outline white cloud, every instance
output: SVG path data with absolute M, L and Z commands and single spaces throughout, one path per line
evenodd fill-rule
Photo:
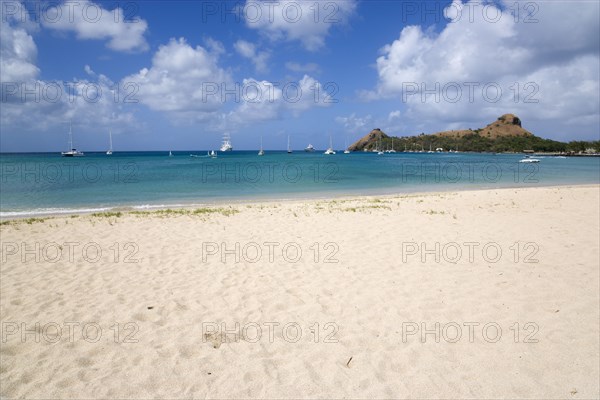
M 36 28 L 30 21 L 26 12 L 20 3 L 11 4 L 19 9 L 15 9 L 15 14 L 3 15 L 0 24 L 0 66 L 0 81 L 5 82 L 19 82 L 31 80 L 36 78 L 40 71 L 36 65 L 37 53 L 37 47 L 32 36 L 28 33 Z M 20 19 L 22 14 L 23 20 Z
M 96 74 L 90 66 L 86 64 L 84 67 L 84 71 L 89 75 L 92 76 L 96 76 Z
M 34 131 L 38 133 L 57 129 L 64 126 L 65 121 L 71 120 L 95 127 L 118 123 L 122 129 L 139 125 L 130 111 L 125 110 L 123 103 L 114 97 L 111 91 L 116 85 L 104 75 L 95 73 L 88 64 L 83 68 L 94 80 L 76 80 L 69 82 L 39 80 L 40 68 L 36 65 L 37 45 L 29 32 L 38 30 L 39 26 L 29 19 L 29 15 L 20 3 L 10 3 L 19 9 L 10 10 L 17 12 L 3 16 L 0 26 L 2 39 L 0 49 L 0 78 L 2 85 L 0 115 L 0 124 L 7 134 L 14 134 L 14 128 L 25 131 Z
M 271 40 L 299 41 L 306 50 L 317 51 L 325 45 L 325 39 L 333 26 L 346 24 L 355 11 L 357 4 L 356 0 L 334 0 L 326 2 L 319 2 L 311 0 L 282 0 L 275 2 L 264 2 L 253 0 L 247 0 L 241 11 L 248 27 L 258 30 Z
M 310 63 L 302 64 L 295 62 L 287 62 L 286 61 L 285 66 L 288 70 L 295 72 L 302 72 L 306 73 L 315 72 L 319 72 L 319 65 L 315 63 Z
M 138 87 L 140 102 L 153 110 L 180 113 L 192 112 L 208 113 L 220 110 L 225 100 L 223 94 L 225 90 L 234 88 L 230 74 L 218 65 L 218 53 L 211 52 L 200 46 L 191 47 L 183 37 L 178 40 L 171 39 L 168 44 L 160 46 L 152 60 L 152 67 L 144 68 L 137 73 L 122 79 L 123 83 L 132 83 Z
M 282 84 L 278 82 L 261 81 L 251 78 L 243 80 L 242 85 L 245 94 L 240 105 L 229 113 L 224 119 L 220 129 L 237 129 L 244 126 L 250 121 L 254 122 L 280 119 L 288 113 L 296 117 L 312 108 L 328 107 L 332 104 L 331 99 L 319 81 L 305 74 L 299 81 Z
M 354 112 L 350 115 L 345 117 L 341 116 L 336 117 L 335 121 L 338 123 L 343 125 L 345 129 L 352 133 L 364 133 L 365 134 L 372 130 L 373 120 L 372 116 L 368 115 L 364 117 L 358 117 Z
M 67 2 L 50 7 L 44 13 L 47 17 L 41 18 L 43 26 L 48 29 L 66 32 L 72 31 L 76 33 L 77 38 L 82 39 L 108 40 L 107 47 L 116 51 L 144 51 L 148 49 L 148 45 L 144 36 L 148 28 L 147 22 L 140 18 L 124 20 L 124 15 L 128 14 L 120 8 L 109 10 L 88 0 L 79 0 L 75 2 Z
M 389 121 L 400 118 L 401 116 L 401 112 L 398 110 L 396 110 L 389 113 L 388 118 Z
M 423 30 L 420 26 L 408 26 L 402 29 L 399 38 L 382 48 L 382 55 L 377 59 L 378 83 L 375 91 L 364 93 L 363 97 L 370 100 L 377 97 L 400 99 L 407 106 L 406 116 L 420 121 L 425 117 L 443 121 L 475 122 L 492 119 L 506 112 L 515 112 L 525 121 L 549 118 L 559 121 L 564 129 L 566 120 L 593 121 L 591 127 L 597 126 L 600 101 L 598 78 L 599 63 L 599 2 L 549 2 L 535 3 L 540 9 L 532 17 L 539 22 L 525 23 L 527 12 L 521 8 L 518 18 L 510 14 L 514 3 L 507 0 L 502 11 L 493 4 L 487 4 L 487 14 L 483 13 L 482 3 L 477 1 L 466 3 L 456 0 L 450 7 L 455 10 L 462 9 L 461 16 L 438 33 Z M 497 98 L 495 91 L 499 87 L 503 93 Z
M 305 75 L 299 81 L 283 82 L 273 82 L 248 78 L 235 82 L 230 72 L 219 65 L 220 46 L 210 46 L 217 51 L 210 51 L 200 46 L 192 47 L 182 38 L 178 40 L 171 39 L 168 44 L 160 46 L 152 60 L 152 65 L 122 80 L 120 84 L 133 83 L 139 90 L 136 95 L 141 104 L 153 110 L 167 113 L 174 123 L 193 123 L 202 122 L 205 130 L 234 130 L 244 126 L 250 121 L 261 121 L 279 119 L 288 112 L 296 116 L 305 111 L 317 107 L 329 107 L 335 100 L 330 97 L 330 91 L 309 75 Z M 236 45 L 237 50 L 249 56 L 256 55 L 255 48 L 247 42 L 240 41 Z M 215 43 L 210 41 L 204 43 Z
M 285 105 L 285 100 L 281 89 L 269 81 L 259 81 L 251 78 L 249 79 L 244 79 L 242 84 L 245 89 L 246 87 L 244 99 L 236 109 L 228 114 L 228 123 L 230 128 L 242 125 L 251 121 L 260 121 L 278 119 Z
M 207 49 L 212 53 L 217 55 L 221 55 L 225 53 L 225 49 L 223 44 L 221 42 L 210 37 L 206 37 L 205 39 L 204 37 L 204 42 Z
M 36 80 L 19 83 L 19 88 L 27 88 L 29 94 L 25 97 L 21 91 L 6 93 L 0 112 L 2 126 L 40 133 L 63 126 L 65 122 L 70 120 L 88 126 L 92 131 L 98 128 L 112 126 L 115 133 L 124 130 L 139 128 L 140 124 L 136 119 L 133 113 L 123 101 L 123 96 L 115 97 L 111 91 L 116 86 L 102 74 L 97 80 L 77 80 L 69 82 Z
M 238 40 L 234 45 L 235 50 L 242 56 L 250 60 L 254 65 L 257 72 L 268 72 L 268 67 L 267 63 L 270 56 L 269 52 L 263 51 L 257 51 L 256 47 L 253 43 L 243 40 Z

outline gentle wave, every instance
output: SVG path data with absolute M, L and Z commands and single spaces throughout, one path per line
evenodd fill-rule
M 43 215 L 66 214 L 92 213 L 97 212 L 103 212 L 108 211 L 114 209 L 113 207 L 104 207 L 100 208 L 66 208 L 44 209 L 39 209 L 19 211 L 0 212 L 0 218 L 20 217 Z
M 0 212 L 0 218 L 29 217 L 45 215 L 83 214 L 90 213 L 113 211 L 142 210 L 152 210 L 173 208 L 194 207 L 205 206 L 206 204 L 195 203 L 191 204 L 177 203 L 179 204 L 146 204 L 108 207 L 86 208 L 49 208 L 26 210 Z

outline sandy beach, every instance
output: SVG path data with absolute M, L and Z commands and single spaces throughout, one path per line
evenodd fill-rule
M 1 227 L 0 311 L 2 324 L 0 395 L 6 398 L 138 399 L 145 398 L 554 398 L 599 398 L 600 186 L 577 186 L 488 190 L 343 199 L 273 202 L 160 212 L 68 216 L 4 223 Z

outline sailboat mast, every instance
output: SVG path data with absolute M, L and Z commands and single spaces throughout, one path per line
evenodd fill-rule
M 112 141 L 112 132 L 109 128 L 109 149 L 112 153 L 113 146 Z

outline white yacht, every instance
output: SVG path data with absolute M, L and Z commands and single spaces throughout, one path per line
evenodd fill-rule
M 77 157 L 84 156 L 83 152 L 79 151 L 73 147 L 72 130 L 72 125 L 70 122 L 69 135 L 69 150 L 65 152 L 61 152 L 62 157 Z
M 303 150 L 306 152 L 314 152 L 315 150 L 314 146 L 311 144 L 310 144 Z
M 522 159 L 518 162 L 521 163 L 539 163 L 540 161 L 539 159 L 531 157 L 530 155 L 526 155 L 525 158 Z
M 231 138 L 229 134 L 227 133 L 226 132 L 223 136 L 223 141 L 220 150 L 222 152 L 232 151 L 233 149 L 233 147 L 231 143 Z

